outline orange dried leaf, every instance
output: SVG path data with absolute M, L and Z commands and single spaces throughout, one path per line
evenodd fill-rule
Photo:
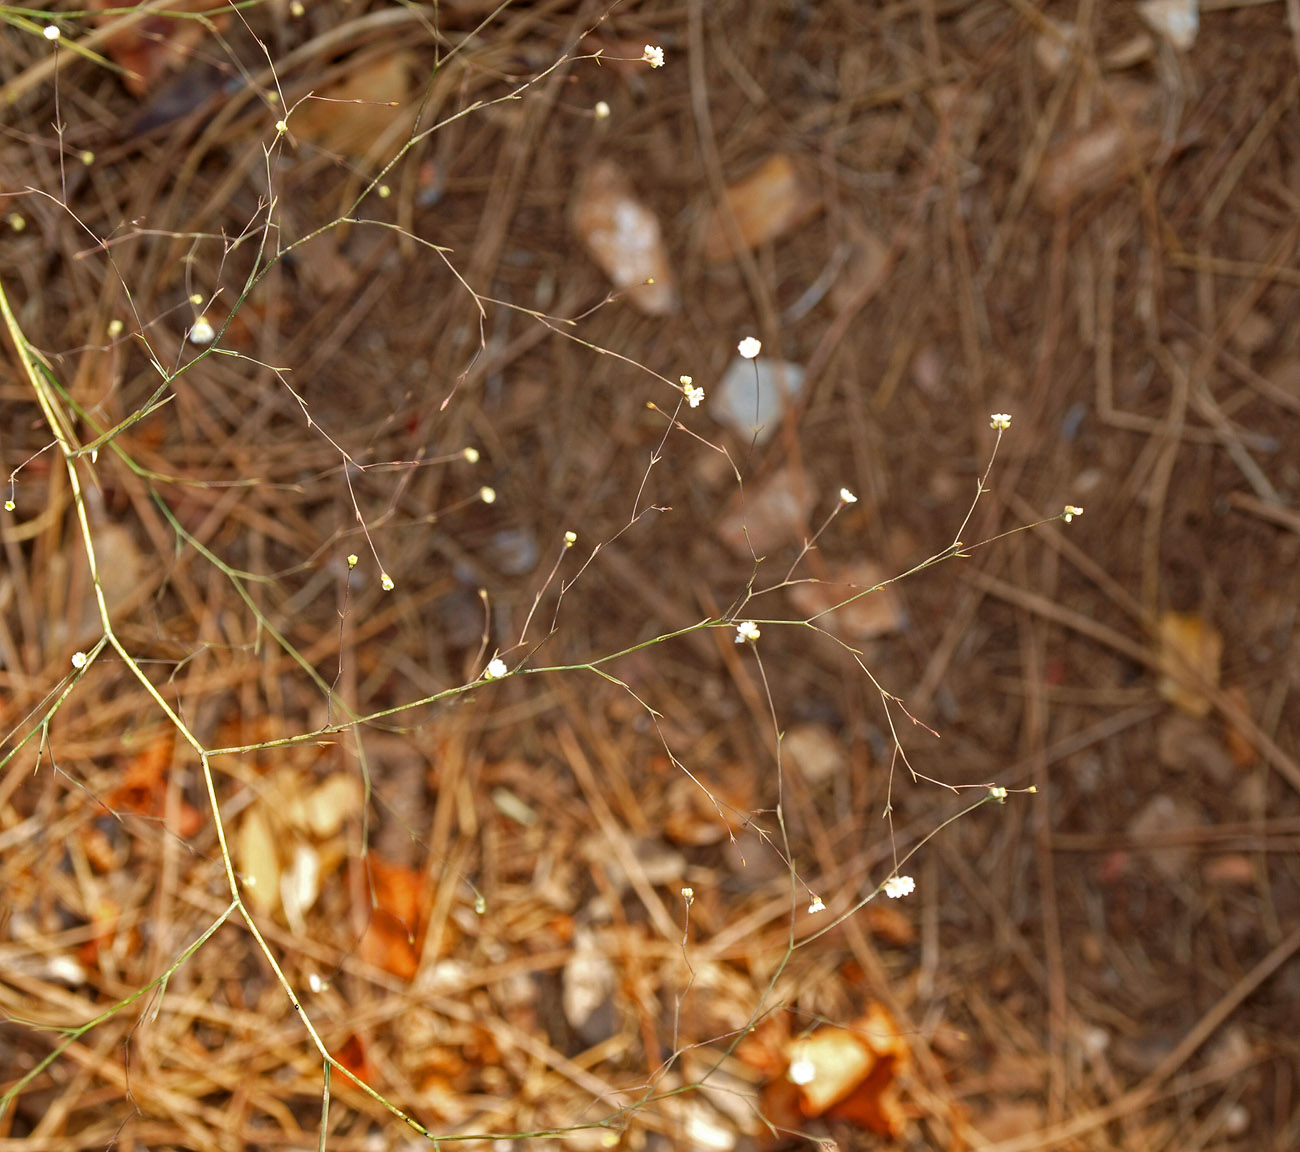
M 799 172 L 793 159 L 788 154 L 778 153 L 767 158 L 757 170 L 743 180 L 729 186 L 725 192 L 726 205 L 734 216 L 745 246 L 750 250 L 794 230 L 814 217 L 822 206 Z M 723 210 L 716 207 L 705 220 L 703 248 L 705 259 L 711 263 L 721 263 L 734 257 Z
M 92 906 L 90 921 L 94 933 L 77 948 L 77 958 L 87 968 L 97 968 L 99 961 L 99 955 L 102 948 L 111 942 L 114 935 L 113 926 L 121 914 L 121 909 L 109 898 L 101 898 Z
M 716 777 L 693 779 L 678 775 L 667 788 L 668 813 L 663 820 L 663 834 L 672 844 L 697 846 L 715 844 L 734 837 L 744 824 L 750 811 L 758 805 L 753 786 L 753 774 L 736 763 L 720 769 Z
M 801 1110 L 808 1119 L 823 1115 L 856 1123 L 893 1140 L 901 1134 L 906 1118 L 899 1098 L 898 1077 L 910 1064 L 910 1053 L 887 1010 L 873 1003 L 865 1015 L 848 1028 L 825 1028 L 791 1042 L 787 1049 L 789 1079 L 799 1087 Z
M 1208 884 L 1219 886 L 1234 886 L 1244 888 L 1253 888 L 1258 882 L 1255 864 L 1249 856 L 1241 853 L 1228 853 L 1208 858 L 1202 866 L 1202 876 Z
M 365 1043 L 355 1034 L 350 1034 L 334 1054 L 341 1065 L 363 1082 L 370 1084 L 373 1079 L 373 1072 L 367 1061 Z
M 789 1042 L 788 1030 L 785 1017 L 780 1014 L 773 1014 L 765 1018 L 739 1042 L 736 1048 L 736 1057 L 756 1070 L 766 1079 L 775 1079 L 783 1076 L 788 1064 L 784 1051 Z
M 601 161 L 590 170 L 580 184 L 571 212 L 572 228 L 606 277 L 639 309 L 649 315 L 664 315 L 676 310 L 678 301 L 671 268 L 658 217 L 637 198 L 632 183 L 622 169 L 611 161 Z
M 916 938 L 916 928 L 909 916 L 893 902 L 887 903 L 874 901 L 864 910 L 868 926 L 873 936 L 895 947 L 907 947 L 914 943 Z
M 172 763 L 174 747 L 174 733 L 168 732 L 157 738 L 128 762 L 123 772 L 120 784 L 107 795 L 106 802 L 111 809 L 132 811 L 154 819 L 166 816 L 168 776 Z M 169 826 L 170 831 L 184 838 L 194 835 L 202 823 L 202 815 L 185 800 L 181 798 L 176 826 Z
M 423 884 L 419 874 L 408 868 L 385 862 L 372 855 L 367 860 L 373 902 L 360 947 L 361 958 L 366 962 L 404 980 L 413 979 L 418 970 L 423 931 L 420 909 Z
M 1249 734 L 1236 723 L 1229 719 L 1224 723 L 1224 736 L 1230 757 L 1236 768 L 1243 771 L 1254 766 L 1258 758 L 1258 749 Z M 1247 717 L 1250 713 L 1249 701 L 1243 689 L 1239 685 L 1226 689 L 1227 696 Z
M 1163 698 L 1191 715 L 1204 716 L 1211 710 L 1211 700 L 1208 692 L 1218 686 L 1223 643 L 1222 635 L 1200 615 L 1167 612 L 1160 617 L 1158 634 L 1160 675 L 1157 690 Z
M 322 89 L 296 107 L 289 118 L 289 128 L 297 138 L 311 142 L 332 153 L 363 159 L 380 144 L 395 140 L 413 120 L 414 109 L 410 107 L 411 78 L 416 61 L 409 52 L 395 51 L 360 63 L 337 82 Z

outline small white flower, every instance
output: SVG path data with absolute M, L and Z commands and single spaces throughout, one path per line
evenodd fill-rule
M 801 1086 L 809 1084 L 816 1076 L 816 1067 L 812 1060 L 801 1058 L 791 1062 L 787 1072 L 787 1077 L 791 1083 Z
M 1065 523 L 1070 523 L 1072 519 L 1083 514 L 1083 508 L 1078 506 L 1066 505 L 1063 512 L 1062 517 Z
M 664 52 L 662 47 L 655 46 L 647 44 L 644 48 L 642 60 L 650 64 L 651 68 L 658 68 L 664 66 Z
M 694 386 L 690 376 L 683 376 L 680 378 L 684 396 L 691 408 L 697 408 L 704 398 L 704 391 L 702 387 Z
M 350 554 L 346 557 L 348 569 L 350 570 L 354 569 L 359 562 L 359 558 L 357 554 Z
M 993 413 L 990 418 L 990 427 L 996 430 L 1005 430 L 1009 428 L 1012 418 L 1010 414 L 1004 413 Z
M 192 344 L 203 346 L 211 343 L 216 334 L 214 328 L 205 316 L 199 316 L 189 331 L 189 339 Z
M 277 133 L 282 135 L 288 132 L 288 127 L 287 120 L 283 119 L 277 121 L 275 126 Z
M 1008 795 L 1007 790 L 1004 786 L 995 786 L 989 788 L 989 797 L 1000 803 L 1004 803 Z
M 55 25 L 51 24 L 44 27 L 43 32 L 44 37 L 50 41 L 57 41 L 61 36 L 61 30 Z
M 808 909 L 808 914 L 814 914 L 819 913 L 825 910 L 824 902 L 820 896 L 814 894 L 811 899 Z
M 693 888 L 689 887 L 683 887 L 681 890 L 681 894 L 687 906 L 692 905 L 695 895 Z
M 508 669 L 506 663 L 499 656 L 491 660 L 484 673 L 484 678 L 490 680 L 495 680 L 505 677 L 508 673 Z
M 761 342 L 756 338 L 751 336 L 745 338 L 738 343 L 738 353 L 744 358 L 751 360 L 758 356 L 761 350 Z
M 4 509 L 8 512 L 13 512 L 16 507 L 15 501 L 11 498 L 4 500 Z
M 596 120 L 601 121 L 608 119 L 612 113 L 609 105 L 606 101 L 602 100 L 597 102 L 594 108 L 594 115 Z
M 858 498 L 853 492 L 846 488 L 840 488 L 839 495 L 841 501 L 846 504 L 852 504 L 857 502 Z
M 84 150 L 79 153 L 79 159 L 84 166 L 89 167 L 95 162 L 95 153 L 90 150 Z
M 909 876 L 893 876 L 884 883 L 884 891 L 889 898 L 896 899 L 909 895 L 915 890 L 915 880 Z
M 577 534 L 571 530 L 564 532 L 564 543 L 566 548 L 572 547 L 577 541 Z
M 735 644 L 743 643 L 747 641 L 752 642 L 757 640 L 761 634 L 759 627 L 754 621 L 744 621 L 737 626 L 737 634 L 735 638 Z
M 123 321 L 119 318 L 114 318 L 109 323 L 107 327 L 107 334 L 110 339 L 116 340 L 121 334 L 124 328 Z
M 381 574 L 381 586 L 385 592 L 391 592 L 396 585 L 390 575 L 385 572 Z
M 478 450 L 472 446 L 464 448 L 461 454 L 466 461 L 472 464 L 477 463 L 480 458 L 480 454 Z
M 483 503 L 488 504 L 493 504 L 497 498 L 497 494 L 493 488 L 488 486 L 482 486 L 479 491 L 479 496 Z
M 85 668 L 88 662 L 88 658 L 85 652 L 79 651 L 73 654 L 71 661 L 74 668 L 79 670 Z

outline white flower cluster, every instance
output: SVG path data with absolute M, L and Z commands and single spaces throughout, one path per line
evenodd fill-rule
M 885 881 L 884 888 L 885 894 L 892 899 L 898 899 L 906 896 L 915 891 L 915 880 L 909 876 L 894 876 Z

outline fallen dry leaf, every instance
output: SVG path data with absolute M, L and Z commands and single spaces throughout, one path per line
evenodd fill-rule
M 899 907 L 900 903 L 873 901 L 864 910 L 868 928 L 874 937 L 894 947 L 908 947 L 916 941 L 916 927 L 905 911 Z
M 165 818 L 167 782 L 173 760 L 174 733 L 168 732 L 153 740 L 124 766 L 120 782 L 104 799 L 111 809 L 132 811 L 154 819 Z M 202 814 L 182 798 L 180 802 L 177 823 L 168 830 L 183 838 L 193 836 L 202 824 Z
M 881 1005 L 872 1003 L 865 1014 L 846 1028 L 822 1028 L 791 1041 L 786 1050 L 787 1078 L 798 1087 L 801 1114 L 810 1119 L 821 1116 L 853 1122 L 889 1139 L 898 1139 L 907 1123 L 899 1095 L 898 1077 L 910 1066 L 910 1052 L 890 1015 Z
M 278 836 L 273 828 L 265 805 L 256 802 L 245 811 L 239 826 L 235 844 L 235 861 L 244 883 L 244 894 L 255 910 L 264 914 L 274 913 L 280 906 L 281 865 Z
M 1157 687 L 1161 697 L 1193 716 L 1208 715 L 1212 703 L 1207 691 L 1218 687 L 1223 641 L 1221 634 L 1202 617 L 1196 614 L 1166 612 L 1160 618 L 1158 636 L 1160 674 Z
M 562 969 L 562 1005 L 565 1017 L 571 1028 L 586 1040 L 593 1042 L 607 1037 L 594 1035 L 602 1022 L 596 1017 L 609 1005 L 617 983 L 617 975 L 608 955 L 608 942 L 600 940 L 591 928 L 578 927 L 572 950 Z
M 1184 52 L 1192 47 L 1196 39 L 1199 27 L 1198 0 L 1142 0 L 1136 5 L 1139 16 L 1151 29 L 1171 44 L 1176 50 Z
M 290 129 L 296 137 L 314 144 L 331 153 L 364 159 L 378 148 L 394 144 L 413 122 L 415 112 L 409 95 L 416 62 L 413 54 L 397 51 L 361 61 L 340 80 L 318 91 L 295 107 L 289 118 Z
M 777 153 L 768 157 L 753 173 L 726 189 L 724 195 L 727 207 L 733 215 L 745 247 L 750 250 L 791 232 L 814 217 L 821 209 L 820 202 L 788 153 Z M 725 209 L 716 206 L 707 216 L 702 229 L 704 258 L 715 264 L 731 260 L 734 255 L 725 221 Z
M 365 860 L 373 900 L 360 946 L 362 960 L 408 982 L 417 974 L 423 939 L 423 919 L 421 908 L 423 884 L 420 875 L 411 869 L 383 861 L 371 853 Z
M 888 578 L 885 570 L 870 561 L 860 561 L 847 567 L 831 571 L 828 582 L 813 581 L 794 584 L 787 591 L 797 611 L 806 618 L 817 617 L 816 623 L 843 639 L 854 641 L 866 640 L 900 631 L 907 625 L 906 615 L 901 599 L 893 585 L 875 588 Z M 877 589 L 846 603 L 857 592 L 870 588 Z
M 1127 825 L 1127 832 L 1134 841 L 1141 844 L 1161 836 L 1172 836 L 1178 833 L 1193 833 L 1206 823 L 1199 806 L 1183 798 L 1160 794 L 1147 801 Z M 1171 842 L 1147 849 L 1147 855 L 1158 872 L 1168 880 L 1175 881 L 1184 878 L 1195 849 L 1189 837 L 1184 843 Z
M 1113 87 L 1114 100 L 1100 104 L 1099 122 L 1087 129 L 1071 134 L 1044 159 L 1038 177 L 1037 192 L 1040 203 L 1051 211 L 1063 210 L 1075 197 L 1091 195 L 1117 184 L 1145 165 L 1154 153 L 1159 137 L 1158 130 L 1152 122 L 1155 100 L 1154 90 L 1131 85 Z
M 1202 876 L 1208 884 L 1219 886 L 1234 886 L 1246 889 L 1255 887 L 1259 879 L 1254 861 L 1247 855 L 1240 853 L 1228 853 L 1208 858 L 1202 865 Z
M 794 726 L 786 732 L 781 745 L 783 755 L 793 763 L 806 783 L 814 786 L 828 783 L 843 771 L 847 758 L 843 742 L 825 725 L 809 723 Z
M 752 550 L 761 557 L 774 548 L 801 543 L 807 530 L 807 519 L 815 499 L 809 483 L 798 484 L 791 469 L 783 468 L 754 488 L 746 488 L 743 501 L 739 495 L 733 500 L 733 508 L 718 525 L 717 534 L 734 553 L 742 558 L 750 556 Z
M 752 773 L 733 763 L 696 780 L 677 772 L 667 786 L 667 804 L 669 810 L 662 823 L 664 837 L 675 844 L 697 846 L 713 844 L 733 838 L 747 820 L 749 812 L 757 806 Z
M 1258 759 L 1258 750 L 1250 734 L 1230 719 L 1224 719 L 1224 739 L 1233 763 L 1238 770 L 1243 771 L 1254 766 Z M 1249 700 L 1241 686 L 1232 686 L 1225 690 L 1228 697 L 1235 703 L 1246 716 L 1250 715 Z
M 208 28 L 198 19 L 151 13 L 110 34 L 103 43 L 103 51 L 112 61 L 124 69 L 123 84 L 132 95 L 139 98 L 149 94 L 164 75 L 181 67 L 190 60 L 196 48 L 208 34 Z M 91 9 L 101 11 L 112 10 L 113 14 L 98 18 L 99 23 L 107 25 L 122 21 L 124 6 L 112 0 L 93 0 Z M 203 0 L 176 0 L 167 7 L 172 12 L 211 11 L 212 5 Z M 217 13 L 206 18 L 219 30 L 227 23 L 227 13 Z
M 606 159 L 596 164 L 581 181 L 571 211 L 572 228 L 596 263 L 615 286 L 640 310 L 650 315 L 663 315 L 676 311 L 678 299 L 658 217 L 637 198 L 631 180 L 617 164 Z

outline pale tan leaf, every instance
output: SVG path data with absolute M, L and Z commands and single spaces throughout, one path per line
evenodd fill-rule
M 796 229 L 818 213 L 821 205 L 791 157 L 783 152 L 768 157 L 753 173 L 725 189 L 725 201 L 736 222 L 745 247 L 751 250 L 768 241 L 776 239 Z M 705 259 L 711 263 L 720 263 L 732 259 L 734 254 L 724 222 L 724 209 L 714 208 L 706 218 L 703 228 L 703 248 Z
M 640 310 L 653 316 L 674 312 L 679 303 L 658 217 L 637 198 L 631 180 L 613 161 L 600 161 L 582 179 L 572 208 L 572 227 L 594 261 L 616 287 Z
M 280 907 L 281 868 L 277 841 L 270 822 L 261 805 L 255 804 L 246 811 L 240 825 L 235 847 L 235 860 L 243 881 L 244 895 L 255 911 L 265 914 L 272 913 Z

